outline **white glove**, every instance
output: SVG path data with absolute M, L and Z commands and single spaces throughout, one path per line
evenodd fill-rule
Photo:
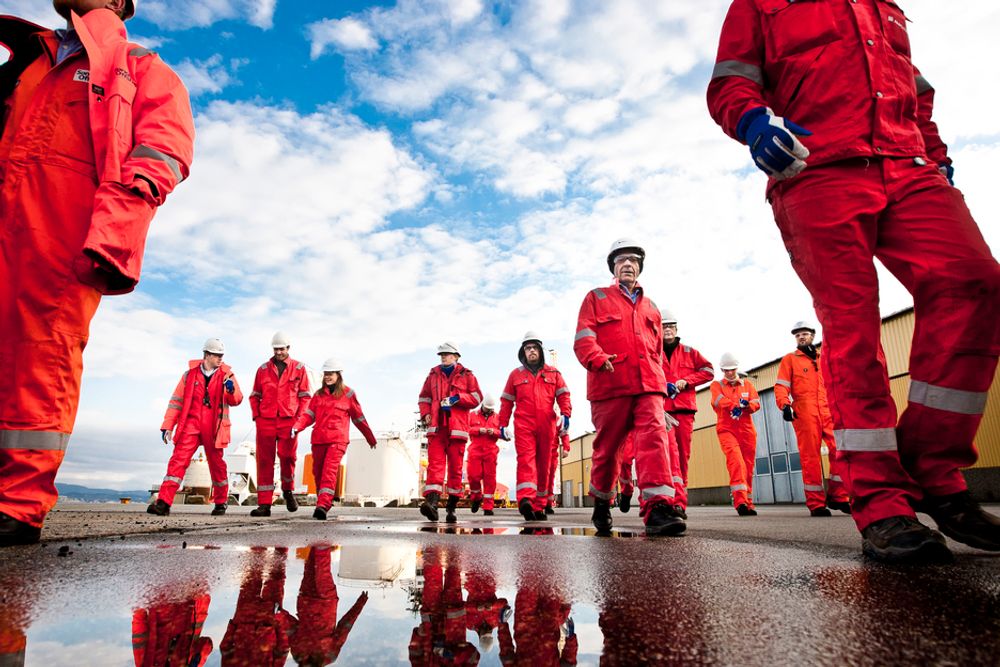
M 664 415 L 666 427 L 666 431 L 669 432 L 675 427 L 679 425 L 679 421 L 674 418 L 670 413 L 664 411 Z

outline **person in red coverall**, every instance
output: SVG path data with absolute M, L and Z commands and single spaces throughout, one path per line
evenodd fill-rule
M 274 464 L 276 455 L 279 460 L 282 492 L 288 512 L 298 511 L 298 504 L 293 492 L 294 486 L 297 441 L 291 433 L 292 427 L 309 405 L 310 395 L 309 379 L 304 364 L 289 357 L 290 341 L 286 334 L 277 331 L 271 339 L 273 356 L 258 369 L 250 399 L 251 410 L 256 429 L 256 460 L 258 508 L 250 512 L 252 516 L 269 516 L 274 492 Z
M 465 584 L 467 595 L 465 619 L 467 629 L 476 632 L 483 653 L 489 653 L 493 642 L 493 631 L 508 620 L 512 609 L 505 598 L 498 598 L 496 594 L 496 563 L 473 570 L 466 571 Z
M 501 398 L 499 421 L 502 439 L 510 440 L 508 429 L 512 413 L 514 417 L 514 437 L 517 456 L 517 478 L 516 493 L 519 511 L 526 521 L 546 520 L 545 507 L 548 497 L 549 469 L 553 448 L 553 440 L 557 434 L 568 430 L 572 410 L 569 390 L 560 372 L 553 366 L 546 364 L 541 340 L 535 333 L 529 331 L 524 336 L 517 355 L 522 365 L 510 373 Z M 557 404 L 561 415 L 557 423 L 552 421 L 553 409 Z
M 557 415 L 557 429 L 550 456 L 547 487 L 549 492 L 544 511 L 546 515 L 554 514 L 554 506 L 556 495 L 556 486 L 555 477 L 561 459 L 567 457 L 571 447 L 569 433 L 558 428 L 558 421 L 561 421 Z
M 444 549 L 436 544 L 428 547 L 422 553 L 424 581 L 420 607 L 420 623 L 412 632 L 409 647 L 410 663 L 415 667 L 425 667 L 478 665 L 480 655 L 476 648 L 466 640 L 466 605 L 463 599 L 461 572 L 458 552 L 453 549 Z
M 698 350 L 681 342 L 678 332 L 678 321 L 671 311 L 664 310 L 662 314 L 663 340 L 663 369 L 667 384 L 667 396 L 665 400 L 665 410 L 677 423 L 671 430 L 671 453 L 675 444 L 677 449 L 676 467 L 680 474 L 674 474 L 674 482 L 679 494 L 679 512 L 686 519 L 688 472 L 694 421 L 697 411 L 696 387 L 712 381 L 714 374 L 714 367 Z
M 662 337 L 660 312 L 638 283 L 646 252 L 631 239 L 619 239 L 612 244 L 606 263 L 616 279 L 609 287 L 593 289 L 586 296 L 580 309 L 574 347 L 577 358 L 587 370 L 587 397 L 591 404 L 591 416 L 597 431 L 593 444 L 590 495 L 595 498 L 592 520 L 599 533 L 605 534 L 612 526 L 610 506 L 621 463 L 622 451 L 628 432 L 634 431 L 641 515 L 648 535 L 678 535 L 686 529 L 685 521 L 677 515 L 663 402 L 666 384 L 662 368 Z
M 728 135 L 748 145 L 755 164 L 769 175 L 767 194 L 793 267 L 812 296 L 825 337 L 823 363 L 838 449 L 865 555 L 880 561 L 937 561 L 951 558 L 942 535 L 917 521 L 915 509 L 928 512 L 946 536 L 978 548 L 1000 551 L 1000 519 L 983 511 L 969 493 L 961 470 L 977 461 L 974 441 L 1000 355 L 1000 269 L 953 180 L 953 166 L 932 117 L 934 88 L 912 64 L 906 17 L 896 3 L 877 0 L 842 2 L 788 2 L 784 0 L 734 0 L 722 29 L 717 60 L 708 91 L 709 112 Z M 873 260 L 877 258 L 914 296 L 916 323 L 910 362 L 911 381 L 907 409 L 898 421 L 881 346 L 878 278 Z
M 331 552 L 338 547 L 322 544 L 309 547 L 297 602 L 297 619 L 283 609 L 291 653 L 298 666 L 319 667 L 335 663 L 352 629 L 368 600 L 368 593 L 364 590 L 338 623 L 337 619 L 339 600 L 338 590 L 331 571 Z
M 571 616 L 571 606 L 566 600 L 566 594 L 560 590 L 552 572 L 530 568 L 520 573 L 514 608 L 514 630 L 513 637 L 506 619 L 498 627 L 500 662 L 504 665 L 529 665 L 533 667 L 556 667 L 577 664 L 578 644 L 574 622 Z
M 323 363 L 323 385 L 316 393 L 307 409 L 298 419 L 291 431 L 292 440 L 303 430 L 315 423 L 311 439 L 313 459 L 313 473 L 317 488 L 317 501 L 313 516 L 319 520 L 325 520 L 336 494 L 337 480 L 341 461 L 350 441 L 348 424 L 352 421 L 365 438 L 372 450 L 376 447 L 377 441 L 364 415 L 354 390 L 343 384 L 343 364 L 333 357 Z
M 103 295 L 130 293 L 138 283 L 148 227 L 156 210 L 187 175 L 193 156 L 194 125 L 188 95 L 181 80 L 155 53 L 128 41 L 124 24 L 135 12 L 133 0 L 54 0 L 53 7 L 67 21 L 66 28 L 54 31 L 11 17 L 0 17 L 0 40 L 11 54 L 0 68 L 0 97 L 4 110 L 0 124 L 0 291 L 0 428 L 0 547 L 38 542 L 44 518 L 58 498 L 54 481 L 73 431 L 79 402 L 84 350 L 89 337 L 89 325 Z
M 190 461 L 199 446 L 204 449 L 213 486 L 213 515 L 225 515 L 228 499 L 228 474 L 223 452 L 231 440 L 231 424 L 229 409 L 240 404 L 244 398 L 230 366 L 221 362 L 225 351 L 222 341 L 211 337 L 203 345 L 203 359 L 190 361 L 188 370 L 184 372 L 170 399 L 161 429 L 161 437 L 164 443 L 174 447 L 156 500 L 148 506 L 147 513 L 163 516 L 168 515 L 176 493 L 181 484 Z
M 462 477 L 465 447 L 469 437 L 469 414 L 482 400 L 480 387 L 474 373 L 457 362 L 461 355 L 455 342 L 445 342 L 437 348 L 441 363 L 431 369 L 419 393 L 418 404 L 422 423 L 427 428 L 428 448 L 428 464 L 424 492 L 424 501 L 419 510 L 430 521 L 438 521 L 438 502 L 443 491 L 447 490 L 448 494 L 446 522 L 456 523 L 455 510 L 463 492 Z
M 496 489 L 496 473 L 498 452 L 497 441 L 500 435 L 498 417 L 496 413 L 497 401 L 493 396 L 486 395 L 480 410 L 471 412 L 469 417 L 470 443 L 467 465 L 472 514 L 477 512 L 482 505 L 485 515 L 490 516 L 494 515 L 494 496 Z
M 804 321 L 796 323 L 791 332 L 796 337 L 797 349 L 783 357 L 779 366 L 774 392 L 776 404 L 785 421 L 792 422 L 800 455 L 801 469 L 807 507 L 813 517 L 831 517 L 830 507 L 851 514 L 848 494 L 842 482 L 841 465 L 837 458 L 837 452 L 823 378 L 819 366 L 819 351 L 813 344 L 815 329 Z M 823 442 L 828 446 L 830 470 L 828 486 L 824 489 L 821 449 Z
M 132 621 L 132 643 L 135 667 L 160 667 L 170 665 L 182 665 L 188 667 L 203 667 L 214 648 L 211 638 L 200 636 L 207 616 L 211 599 L 205 582 L 199 582 L 182 600 L 174 600 L 172 594 L 177 591 L 163 591 L 157 598 L 156 602 L 147 608 L 134 610 Z
M 621 461 L 619 467 L 618 485 L 619 489 L 617 500 L 620 511 L 627 514 L 631 508 L 632 497 L 634 493 L 635 485 L 633 470 L 635 459 L 635 446 L 634 437 L 631 430 L 626 437 L 622 450 Z
M 223 666 L 242 667 L 248 665 L 263 667 L 277 667 L 284 665 L 290 649 L 288 637 L 288 618 L 282 607 L 283 602 L 287 553 L 287 547 L 274 547 L 273 551 L 264 547 L 252 547 L 240 590 L 233 618 L 229 621 L 226 632 L 220 646 Z
M 34 616 L 34 608 L 37 603 L 37 578 L 14 575 L 10 569 L 0 573 L 0 665 L 7 667 L 22 667 L 25 663 L 27 639 L 26 635 Z
M 717 415 L 716 429 L 721 449 L 725 457 L 730 480 L 730 488 L 733 504 L 739 516 L 757 516 L 752 497 L 752 489 L 757 439 L 757 434 L 751 415 L 761 408 L 758 393 L 749 379 L 739 378 L 738 361 L 732 353 L 724 353 L 720 363 L 725 378 L 711 383 L 711 404 Z

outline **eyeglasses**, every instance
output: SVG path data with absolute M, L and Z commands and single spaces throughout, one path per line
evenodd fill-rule
M 528 344 L 524 346 L 524 350 L 528 351 L 529 350 L 541 351 L 541 347 L 537 345 L 533 344 Z
M 642 258 L 636 254 L 619 254 L 614 257 L 614 264 L 621 264 L 627 262 L 637 265 L 639 264 Z

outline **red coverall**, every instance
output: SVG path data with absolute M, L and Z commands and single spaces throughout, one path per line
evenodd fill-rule
M 632 496 L 634 492 L 634 487 L 633 466 L 635 458 L 635 444 L 632 432 L 628 432 L 622 450 L 622 456 L 619 471 L 619 490 L 622 495 L 628 496 Z
M 0 95 L 5 103 L 0 144 L 0 372 L 5 380 L 0 385 L 0 512 L 37 527 L 58 498 L 54 481 L 74 425 L 79 399 L 83 352 L 101 295 L 132 291 L 138 280 L 147 230 L 156 208 L 187 174 L 193 151 L 193 123 L 188 96 L 181 81 L 155 54 L 127 41 L 123 22 L 110 10 L 98 9 L 72 20 L 85 48 L 56 65 L 55 56 L 59 43 L 53 32 L 9 17 L 0 18 L 0 39 L 12 49 L 11 59 L 0 76 Z
M 465 607 L 466 628 L 480 635 L 489 634 L 501 624 L 501 614 L 508 605 L 507 599 L 496 597 L 496 578 L 494 569 L 486 567 L 482 569 L 466 571 L 465 586 L 467 593 L 467 599 Z
M 575 634 L 567 638 L 561 649 L 559 645 L 562 636 L 560 628 L 570 616 L 571 606 L 565 602 L 563 594 L 551 589 L 551 581 L 540 581 L 528 576 L 519 583 L 514 609 L 514 634 L 512 639 L 508 623 L 500 623 L 498 635 L 501 664 L 537 667 L 557 667 L 577 664 L 578 640 Z
M 428 464 L 424 492 L 424 496 L 434 493 L 441 494 L 446 490 L 449 494 L 461 496 L 463 490 L 462 476 L 465 446 L 469 436 L 469 411 L 479 405 L 482 399 L 480 387 L 472 372 L 457 362 L 449 376 L 439 364 L 431 369 L 419 394 L 418 403 L 421 418 L 431 416 L 427 430 L 428 446 Z M 458 402 L 448 410 L 441 407 L 442 399 L 458 395 Z M 447 471 L 447 484 L 444 486 Z
M 571 448 L 568 432 L 559 434 L 557 430 L 550 456 L 547 488 L 549 489 L 547 501 L 548 508 L 554 506 L 557 493 L 555 478 L 556 472 L 559 467 L 561 458 L 561 454 L 560 449 L 564 452 L 569 452 Z M 559 425 L 559 421 L 557 419 L 557 429 Z
M 223 452 L 231 440 L 230 407 L 239 405 L 244 397 L 230 367 L 222 363 L 206 383 L 201 360 L 189 360 L 189 368 L 182 376 L 171 397 L 161 428 L 173 433 L 174 449 L 168 462 L 166 475 L 160 487 L 158 498 L 171 505 L 193 455 L 200 445 L 204 448 L 213 485 L 213 503 L 226 504 L 228 500 L 228 474 Z M 236 388 L 232 394 L 225 390 L 224 382 L 231 378 Z
M 911 507 L 923 494 L 948 495 L 967 489 L 961 469 L 977 461 L 973 439 L 980 422 L 1000 350 L 1000 270 L 959 192 L 935 167 L 950 160 L 931 117 L 934 90 L 912 64 L 905 16 L 896 4 L 879 0 L 789 3 L 782 0 L 734 0 L 722 30 L 717 63 L 707 95 L 712 117 L 734 138 L 739 118 L 749 109 L 766 106 L 814 133 L 801 139 L 810 151 L 807 169 L 796 178 L 767 185 L 775 217 L 794 268 L 812 296 L 824 333 L 824 371 L 843 475 L 852 495 L 853 515 L 859 528 L 891 516 L 915 516 Z M 910 361 L 911 384 L 908 407 L 898 422 L 881 344 L 876 256 L 913 295 L 917 320 Z
M 454 665 L 478 665 L 480 656 L 477 649 L 466 640 L 466 608 L 463 598 L 461 572 L 458 553 L 450 550 L 444 555 L 438 546 L 428 546 L 422 554 L 424 581 L 420 612 L 421 621 L 418 627 L 414 628 L 409 645 L 409 654 L 411 665 L 422 667 Z
M 331 569 L 331 550 L 335 548 L 327 545 L 317 545 L 309 548 L 297 602 L 298 620 L 283 609 L 289 636 L 292 657 L 299 665 L 329 665 L 336 661 L 367 601 L 367 595 L 364 591 L 338 623 L 337 619 L 339 596 Z
M 711 381 L 714 376 L 714 367 L 696 348 L 680 343 L 680 338 L 676 338 L 677 345 L 669 355 L 664 350 L 663 361 L 663 369 L 666 381 L 675 383 L 683 378 L 688 385 L 674 398 L 665 397 L 665 410 L 679 422 L 671 431 L 678 450 L 678 468 L 682 481 L 674 486 L 682 486 L 685 490 L 683 505 L 686 507 L 686 491 L 694 421 L 697 410 L 696 387 Z
M 274 465 L 276 452 L 280 465 L 281 487 L 283 491 L 293 491 L 295 470 L 297 441 L 290 436 L 291 428 L 309 405 L 310 395 L 309 380 L 304 364 L 290 358 L 286 359 L 284 371 L 280 372 L 273 358 L 258 368 L 250 400 L 251 409 L 256 428 L 256 453 L 258 505 L 272 504 L 274 488 Z
M 345 385 L 339 396 L 333 394 L 330 387 L 325 386 L 316 392 L 309 405 L 295 423 L 295 431 L 300 431 L 315 423 L 311 438 L 313 461 L 313 473 L 317 489 L 317 507 L 327 510 L 331 509 L 336 490 L 340 464 L 349 443 L 349 420 L 355 424 L 370 446 L 375 446 L 376 439 L 365 417 L 355 392 Z
M 752 489 L 757 439 L 757 435 L 751 415 L 761 408 L 758 392 L 748 379 L 741 379 L 734 382 L 723 379 L 713 382 L 710 386 L 712 405 L 717 414 L 716 429 L 721 448 L 725 456 L 730 479 L 730 487 L 734 507 L 745 504 L 752 509 L 754 505 L 752 498 Z M 740 399 L 748 401 L 750 406 L 742 409 L 742 415 L 737 419 L 733 419 L 731 415 L 733 409 L 740 406 Z
M 494 412 L 487 417 L 478 410 L 470 413 L 469 419 L 470 441 L 467 466 L 471 500 L 483 500 L 483 510 L 493 510 L 496 485 L 496 472 L 498 452 L 497 441 L 499 437 L 499 428 L 498 415 Z
M 278 667 L 284 665 L 290 648 L 287 636 L 288 617 L 281 608 L 283 603 L 287 552 L 286 547 L 275 547 L 273 556 L 269 558 L 268 548 L 253 547 L 250 556 L 251 560 L 244 574 L 233 618 L 229 622 L 225 635 L 220 645 L 223 666 L 243 667 L 249 665 L 264 667 Z M 266 580 L 263 571 L 269 567 Z
M 815 361 L 798 349 L 782 357 L 774 390 L 775 401 L 779 411 L 792 404 L 796 417 L 792 423 L 800 456 L 803 483 L 808 509 L 825 508 L 828 498 L 833 502 L 847 502 L 849 498 L 843 484 L 825 388 L 818 362 L 819 352 Z M 824 492 L 821 454 L 820 449 L 824 442 L 829 450 L 830 473 L 828 489 Z
M 179 602 L 163 602 L 146 609 L 138 609 L 132 615 L 132 644 L 135 667 L 159 667 L 167 665 L 181 665 L 189 667 L 200 667 L 205 664 L 213 649 L 213 642 L 209 637 L 201 637 L 202 628 L 209 611 L 210 597 L 206 591 Z
M 527 498 L 536 512 L 544 510 L 549 494 L 549 471 L 556 431 L 556 423 L 553 418 L 553 408 L 557 403 L 561 414 L 570 417 L 572 409 L 569 390 L 560 372 L 553 366 L 542 363 L 535 374 L 524 364 L 511 372 L 501 396 L 499 423 L 501 427 L 507 428 L 516 403 L 517 409 L 514 415 L 514 439 L 517 456 L 517 478 L 516 493 L 517 501 Z M 519 353 L 520 360 L 525 363 L 523 348 Z
M 662 331 L 659 310 L 636 284 L 639 294 L 634 305 L 615 281 L 608 287 L 591 290 L 584 299 L 579 315 L 574 350 L 579 361 L 587 370 L 587 397 L 591 402 L 592 419 L 597 431 L 593 445 L 590 495 L 610 502 L 615 496 L 614 487 L 620 470 L 623 446 L 629 432 L 634 430 L 641 516 L 645 519 L 650 508 L 659 503 L 676 504 L 663 406 L 665 383 L 662 367 Z M 614 373 L 598 370 L 613 354 Z

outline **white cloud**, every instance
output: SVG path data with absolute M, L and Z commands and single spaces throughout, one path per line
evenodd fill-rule
M 226 62 L 221 54 L 217 53 L 204 60 L 193 61 L 187 58 L 172 67 L 184 82 L 191 96 L 195 97 L 207 93 L 217 94 L 227 87 L 236 83 L 235 75 L 239 68 L 247 64 L 247 59 L 232 59 Z
M 328 19 L 307 25 L 307 33 L 311 42 L 311 58 L 315 60 L 321 56 L 330 46 L 343 51 L 366 50 L 376 49 L 378 45 L 370 30 L 362 23 L 356 20 L 349 19 Z
M 181 30 L 196 27 L 205 27 L 224 20 L 242 20 L 262 29 L 270 29 L 273 25 L 273 19 L 277 0 L 143 0 L 137 11 L 137 16 L 164 29 Z
M 52 3 L 38 0 L 0 0 L 0 14 L 15 16 L 36 24 L 51 28 L 64 27 L 66 22 L 53 10 Z

